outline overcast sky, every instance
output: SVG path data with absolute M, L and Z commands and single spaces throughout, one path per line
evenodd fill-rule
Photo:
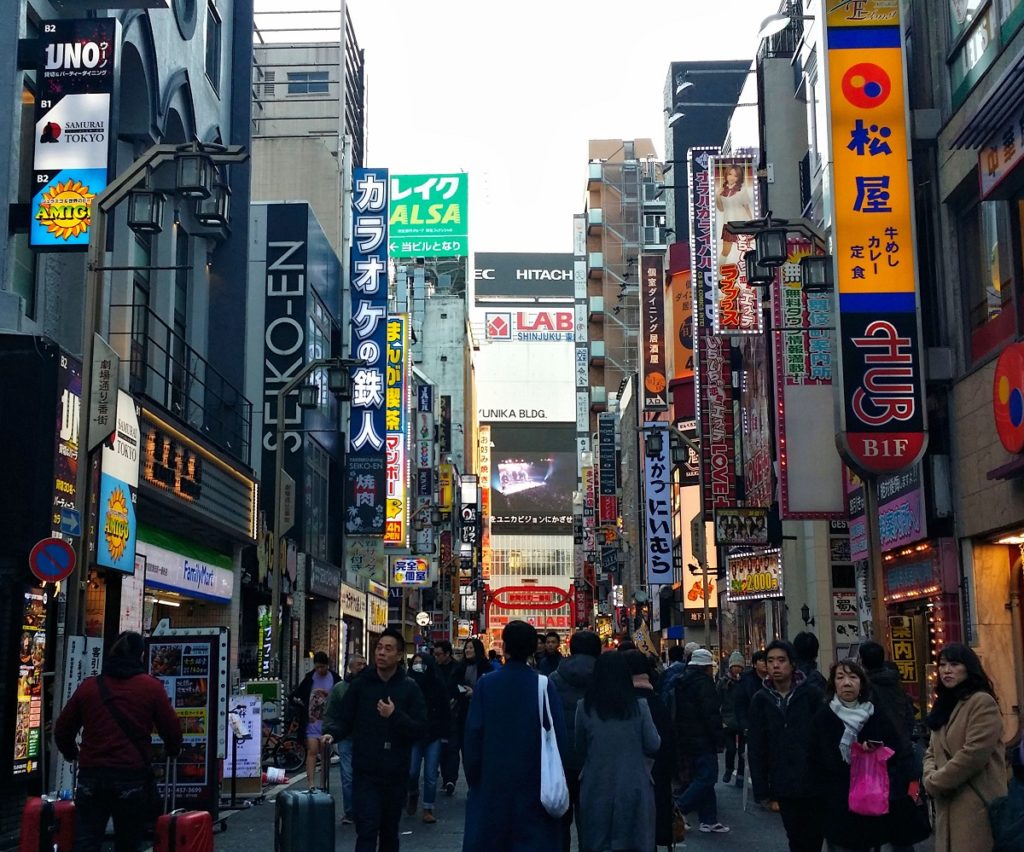
M 519 0 L 513 4 L 482 0 L 347 0 L 359 44 L 365 49 L 368 83 L 368 163 L 402 173 L 466 171 L 470 181 L 469 238 L 472 251 L 571 251 L 571 216 L 583 208 L 588 138 L 652 138 L 660 155 L 664 155 L 663 87 L 671 60 L 754 59 L 758 23 L 778 8 L 779 0 Z M 302 8 L 321 8 L 314 0 L 297 0 Z

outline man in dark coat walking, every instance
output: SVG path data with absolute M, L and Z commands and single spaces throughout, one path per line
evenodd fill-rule
M 824 692 L 808 682 L 806 676 L 796 668 L 794 647 L 788 642 L 777 640 L 770 643 L 766 649 L 768 674 L 764 688 L 755 693 L 750 703 L 748 715 L 748 758 L 755 800 L 762 803 L 772 799 L 778 803 L 791 852 L 820 852 L 824 838 L 820 820 L 820 807 L 811 777 L 809 755 L 811 744 L 812 719 L 825 705 Z
M 752 654 L 752 665 L 741 674 L 736 693 L 735 702 L 735 711 L 739 728 L 745 737 L 749 723 L 748 718 L 749 705 L 754 694 L 763 687 L 764 681 L 767 676 L 766 653 L 763 649 Z
M 462 852 L 512 852 L 516 850 L 558 850 L 561 845 L 561 821 L 549 815 L 541 804 L 540 793 L 541 739 L 537 673 L 527 665 L 527 658 L 536 651 L 536 629 L 525 622 L 516 620 L 505 626 L 502 636 L 507 662 L 501 669 L 478 680 L 471 702 L 463 739 L 463 762 L 469 790 Z M 567 745 L 562 705 L 554 685 L 548 680 L 547 692 L 552 721 L 562 755 L 566 755 Z
M 677 744 L 681 759 L 685 759 L 691 769 L 692 781 L 675 803 L 683 814 L 697 809 L 700 822 L 699 831 L 707 833 L 727 833 L 730 829 L 718 821 L 716 796 L 714 789 L 718 773 L 717 753 L 723 742 L 723 730 L 719 699 L 713 678 L 713 658 L 710 651 L 698 647 L 692 654 L 685 673 L 677 683 L 675 694 L 675 728 Z
M 549 631 L 546 635 L 544 641 L 545 654 L 538 660 L 537 670 L 541 674 L 550 675 L 556 671 L 563 658 L 560 652 L 560 637 L 558 633 L 554 631 Z
M 353 737 L 353 775 L 354 815 L 357 838 L 355 852 L 378 852 L 391 852 L 399 849 L 399 825 L 406 796 L 413 743 L 426 734 L 427 721 L 424 697 L 420 689 L 399 665 L 404 656 L 405 642 L 400 631 L 388 627 L 381 635 L 374 652 L 374 667 L 366 670 L 350 684 L 343 697 L 336 715 L 328 714 L 323 721 L 323 741 L 326 746 L 337 740 Z
M 457 683 L 458 662 L 454 659 L 452 644 L 445 639 L 434 644 L 432 652 L 440 675 L 445 684 L 449 694 L 451 713 L 450 729 L 442 744 L 441 776 L 444 791 L 447 796 L 453 796 L 459 773 L 460 755 L 460 732 L 457 709 L 459 694 Z
M 602 651 L 601 638 L 594 631 L 582 630 L 572 634 L 569 645 L 571 656 L 562 660 L 557 670 L 550 678 L 558 692 L 562 705 L 569 747 L 565 753 L 563 764 L 570 796 L 570 807 L 562 819 L 562 850 L 569 852 L 571 844 L 571 827 L 575 819 L 578 835 L 580 835 L 580 814 L 579 807 L 580 785 L 579 777 L 583 764 L 582 756 L 575 750 L 575 723 L 577 703 L 584 695 L 592 680 L 595 663 Z

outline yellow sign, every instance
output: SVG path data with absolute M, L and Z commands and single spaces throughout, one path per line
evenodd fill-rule
M 907 135 L 901 49 L 897 47 L 859 50 L 829 50 L 829 71 L 834 178 L 835 218 L 834 236 L 839 289 L 840 293 L 914 293 L 915 284 Z
M 827 0 L 827 26 L 832 27 L 860 27 L 897 25 L 899 21 L 899 0 Z
M 443 511 L 451 511 L 452 507 L 453 487 L 453 476 L 452 465 L 448 464 L 441 464 L 439 467 L 439 509 Z

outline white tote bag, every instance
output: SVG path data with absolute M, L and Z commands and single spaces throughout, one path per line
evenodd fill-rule
M 570 803 L 569 794 L 550 711 L 547 689 L 548 677 L 539 674 L 538 679 L 538 698 L 541 740 L 541 784 L 540 797 L 543 806 L 550 816 L 560 818 L 567 812 Z

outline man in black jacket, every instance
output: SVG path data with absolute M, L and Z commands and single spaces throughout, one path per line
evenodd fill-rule
M 344 695 L 337 713 L 328 715 L 323 723 L 325 745 L 347 737 L 353 737 L 353 774 L 354 814 L 357 837 L 356 852 L 376 852 L 379 840 L 381 850 L 397 850 L 399 846 L 399 827 L 408 782 L 412 744 L 426 733 L 427 725 L 425 701 L 421 690 L 404 672 L 399 665 L 404 656 L 405 644 L 402 633 L 389 627 L 381 635 L 374 652 L 374 666 L 352 682 Z
M 677 682 L 675 690 L 675 729 L 680 758 L 686 760 L 692 772 L 692 781 L 675 803 L 683 814 L 697 809 L 700 822 L 699 831 L 707 833 L 726 833 L 730 829 L 718 821 L 715 789 L 718 773 L 717 753 L 723 741 L 722 720 L 718 695 L 713 678 L 713 658 L 710 651 L 700 648 L 693 652 L 685 672 Z
M 562 703 L 569 747 L 563 757 L 563 765 L 570 796 L 570 807 L 562 819 L 562 844 L 564 852 L 569 852 L 571 844 L 571 827 L 575 818 L 578 837 L 580 833 L 581 814 L 579 810 L 580 778 L 583 762 L 575 747 L 575 723 L 577 703 L 584 695 L 592 680 L 595 664 L 602 651 L 601 639 L 594 631 L 582 630 L 573 634 L 569 642 L 570 656 L 562 660 L 558 668 L 550 677 L 552 683 L 556 688 Z
M 459 774 L 461 744 L 459 740 L 460 733 L 456 709 L 458 704 L 459 694 L 457 686 L 457 676 L 458 662 L 454 659 L 452 644 L 447 640 L 441 640 L 434 644 L 432 652 L 439 672 L 445 684 L 449 694 L 451 712 L 451 720 L 449 733 L 443 741 L 441 763 L 441 777 L 444 791 L 447 796 L 453 796 Z
M 811 740 L 811 720 L 825 706 L 824 693 L 816 686 L 807 682 L 806 676 L 796 668 L 794 647 L 788 642 L 777 640 L 768 644 L 766 658 L 768 673 L 764 688 L 755 692 L 748 708 L 748 758 L 755 800 L 762 803 L 772 799 L 778 803 L 791 852 L 820 852 L 824 838 L 820 822 L 820 810 L 810 778 L 809 755 Z
M 748 714 L 750 702 L 754 694 L 763 687 L 764 681 L 767 676 L 766 653 L 763 649 L 752 654 L 752 666 L 742 673 L 738 684 L 735 702 L 735 711 L 740 731 L 746 736 L 748 725 Z

